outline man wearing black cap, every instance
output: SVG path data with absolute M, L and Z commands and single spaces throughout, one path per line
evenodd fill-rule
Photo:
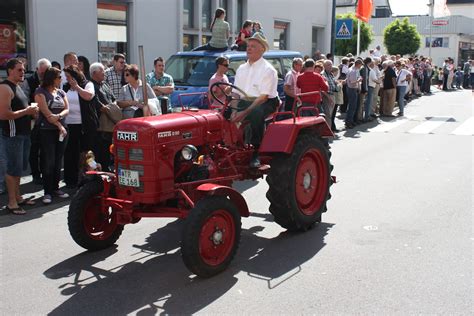
M 279 102 L 277 89 L 278 79 L 276 70 L 270 63 L 263 58 L 263 54 L 270 48 L 264 36 L 260 33 L 256 33 L 248 39 L 247 50 L 247 62 L 241 65 L 237 70 L 234 84 L 245 92 L 249 98 L 245 100 L 239 100 L 237 107 L 239 110 L 233 114 L 231 120 L 234 122 L 240 122 L 245 120 L 250 122 L 251 134 L 250 143 L 255 147 L 255 152 L 250 163 L 250 167 L 259 167 L 260 163 L 258 156 L 258 149 L 262 140 L 264 132 L 264 119 L 278 108 Z M 238 91 L 234 90 L 234 92 L 244 97 Z

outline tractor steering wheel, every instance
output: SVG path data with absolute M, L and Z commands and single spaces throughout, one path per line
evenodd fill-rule
M 210 88 L 210 93 L 214 100 L 221 104 L 225 107 L 232 101 L 235 100 L 250 100 L 251 98 L 240 88 L 232 84 L 224 82 L 217 82 L 213 84 L 212 84 Z M 216 95 L 214 91 L 214 87 L 215 87 L 221 91 L 226 98 L 227 103 L 225 103 L 219 99 Z M 231 92 L 234 88 L 236 90 L 243 96 L 235 96 L 236 94 Z M 229 87 L 233 89 L 227 89 Z M 226 93 L 226 90 L 230 91 Z

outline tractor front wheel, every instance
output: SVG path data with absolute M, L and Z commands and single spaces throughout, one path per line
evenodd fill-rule
M 86 249 L 94 251 L 104 249 L 114 244 L 120 236 L 123 229 L 123 225 L 117 225 L 116 218 L 113 208 L 103 208 L 102 206 L 100 193 L 103 191 L 103 184 L 101 180 L 95 180 L 86 183 L 80 187 L 78 191 L 71 200 L 68 216 L 68 223 L 69 231 L 74 241 L 79 245 Z
M 228 199 L 222 196 L 213 196 L 201 199 L 190 212 L 184 227 L 181 247 L 182 257 L 186 266 L 190 271 L 199 276 L 205 278 L 213 276 L 225 270 L 229 265 L 235 255 L 240 241 L 241 227 L 241 218 L 236 206 Z
M 275 221 L 281 226 L 291 231 L 304 231 L 310 228 L 316 223 L 321 221 L 321 214 L 326 211 L 326 202 L 330 198 L 329 189 L 332 182 L 330 174 L 332 166 L 329 161 L 330 153 L 326 148 L 321 139 L 316 134 L 300 134 L 290 155 L 280 155 L 274 158 L 271 163 L 271 170 L 267 177 L 269 188 L 267 192 L 267 197 L 270 202 L 270 211 L 274 216 Z

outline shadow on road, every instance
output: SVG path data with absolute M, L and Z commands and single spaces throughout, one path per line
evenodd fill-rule
M 22 215 L 14 215 L 8 212 L 4 206 L 0 211 L 0 228 L 8 227 L 17 224 L 36 219 L 42 217 L 46 213 L 56 210 L 69 204 L 70 202 L 70 198 L 64 199 L 53 199 L 52 203 L 48 205 L 44 205 L 41 201 L 41 197 L 33 199 L 37 205 L 29 206 L 23 206 L 27 213 L 28 214 Z
M 151 234 L 143 245 L 134 245 L 139 251 L 130 257 L 131 261 L 108 270 L 94 266 L 100 262 L 105 261 L 118 250 L 114 248 L 92 253 L 85 252 L 59 263 L 44 272 L 46 278 L 55 279 L 67 278 L 67 282 L 59 286 L 62 295 L 72 296 L 52 311 L 50 315 L 80 314 L 89 315 L 121 315 L 137 312 L 137 315 L 168 314 L 191 314 L 201 310 L 233 288 L 238 281 L 237 275 L 241 272 L 267 283 L 269 290 L 274 288 L 300 272 L 304 263 L 316 255 L 325 245 L 324 238 L 333 224 L 322 223 L 308 232 L 295 234 L 285 232 L 274 238 L 265 238 L 257 235 L 264 227 L 258 226 L 242 232 L 242 238 L 239 250 L 229 269 L 211 279 L 202 279 L 190 274 L 182 262 L 179 247 L 184 220 L 177 220 Z

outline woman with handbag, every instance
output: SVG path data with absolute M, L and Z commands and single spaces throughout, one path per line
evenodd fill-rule
M 125 67 L 124 71 L 125 81 L 128 83 L 121 88 L 117 103 L 122 110 L 123 119 L 146 116 L 155 115 L 148 104 L 144 106 L 144 100 L 142 82 L 139 78 L 139 70 L 137 65 L 133 64 Z M 145 82 L 146 86 L 149 103 L 154 103 L 155 106 L 159 102 L 153 90 L 149 84 Z

